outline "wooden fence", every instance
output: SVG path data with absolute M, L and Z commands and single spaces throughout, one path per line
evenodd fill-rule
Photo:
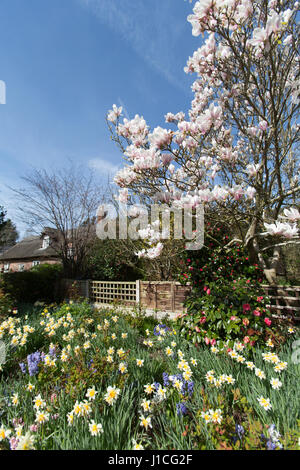
M 280 316 L 288 317 L 298 321 L 300 320 L 300 286 L 289 286 L 289 287 L 277 285 L 272 286 L 270 285 L 261 285 L 266 294 L 270 299 L 270 303 L 269 308 L 275 315 Z
M 145 308 L 156 309 L 160 311 L 182 312 L 184 308 L 184 301 L 191 291 L 191 285 L 182 285 L 178 282 L 172 281 L 156 281 L 151 282 L 143 281 L 139 281 L 140 285 L 139 289 L 140 293 L 140 305 Z
M 191 285 L 182 285 L 178 282 L 172 281 L 150 281 L 118 282 L 82 280 L 83 281 L 64 280 L 65 297 L 71 298 L 82 297 L 87 298 L 92 302 L 101 305 L 106 305 L 117 301 L 126 306 L 138 306 L 148 309 L 154 309 L 159 311 L 182 312 L 184 309 L 184 301 L 191 291 Z M 300 320 L 300 286 L 290 286 L 292 287 L 263 285 L 261 286 L 265 293 L 270 299 L 270 303 L 269 307 L 274 315 L 292 318 L 298 321 Z
M 62 281 L 65 298 L 77 298 L 82 297 L 87 298 L 92 302 L 101 305 L 106 305 L 115 302 L 119 302 L 126 306 L 139 306 L 143 308 L 155 309 L 161 311 L 182 312 L 183 308 L 184 300 L 191 290 L 191 286 L 182 286 L 179 282 L 167 281 L 146 282 L 146 281 L 123 282 L 82 280 L 77 281 L 66 279 Z
M 137 282 L 119 282 L 97 281 L 90 281 L 89 292 L 89 297 L 92 302 L 105 305 L 106 304 L 112 303 L 115 301 L 120 302 L 127 306 L 134 306 L 138 303 L 137 288 Z

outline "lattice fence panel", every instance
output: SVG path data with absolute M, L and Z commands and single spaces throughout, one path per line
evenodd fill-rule
M 90 301 L 101 304 L 109 304 L 117 301 L 127 305 L 135 305 L 137 300 L 136 291 L 136 282 L 128 282 L 96 281 L 90 281 Z

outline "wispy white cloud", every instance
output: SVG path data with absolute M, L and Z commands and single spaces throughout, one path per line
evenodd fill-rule
M 182 17 L 182 22 L 173 14 L 174 4 L 174 0 L 152 0 L 151 2 L 134 0 L 77 0 L 84 6 L 92 11 L 99 19 L 103 23 L 107 25 L 129 43 L 136 53 L 171 84 L 186 93 L 187 91 L 186 87 L 178 76 L 178 72 L 182 72 L 182 76 L 184 76 L 183 68 L 185 63 L 178 69 L 178 64 L 176 61 L 176 45 L 179 38 L 185 25 L 185 19 Z M 151 12 L 151 21 L 149 21 L 149 12 Z
M 124 115 L 125 115 L 127 119 L 130 119 L 130 117 L 126 107 L 124 103 L 120 97 L 118 99 L 118 104 L 122 107 L 122 111 Z
M 120 166 L 115 165 L 106 160 L 99 158 L 89 159 L 88 164 L 89 168 L 94 169 L 98 171 L 104 176 L 114 176 L 117 172 L 119 170 Z

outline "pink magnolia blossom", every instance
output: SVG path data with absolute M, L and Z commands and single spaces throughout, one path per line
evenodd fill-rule
M 268 18 L 266 25 L 266 33 L 269 37 L 272 33 L 277 33 L 281 30 L 282 26 L 282 19 L 280 15 L 276 12 L 274 11 L 271 17 Z
M 289 35 L 284 39 L 283 44 L 286 45 L 291 45 L 293 42 L 293 36 L 291 35 Z
M 121 107 L 118 108 L 114 103 L 113 105 L 113 109 L 109 111 L 107 117 L 108 121 L 113 122 L 111 123 L 116 123 L 118 117 L 121 115 L 122 111 L 123 108 Z
M 125 189 L 120 189 L 119 192 L 118 201 L 122 203 L 127 203 L 128 199 L 128 188 L 123 188 Z
M 268 125 L 267 121 L 263 120 L 262 119 L 259 123 L 259 127 L 262 131 L 266 131 L 267 127 L 268 129 Z
M 284 209 L 284 214 L 285 218 L 286 218 L 292 222 L 296 222 L 296 221 L 300 220 L 300 214 L 298 210 L 299 209 L 293 208 L 289 208 L 291 209 Z
M 256 193 L 256 189 L 253 187 L 248 187 L 245 192 L 246 196 L 250 199 L 253 199 L 254 198 Z
M 160 127 L 156 127 L 154 130 L 148 137 L 150 144 L 158 149 L 162 149 L 166 147 L 171 143 L 173 134 L 171 131 L 164 129 Z
M 298 235 L 298 229 L 296 225 L 291 226 L 290 224 L 286 223 L 282 223 L 278 221 L 275 221 L 275 223 L 271 224 L 264 223 L 265 228 L 267 229 L 267 233 L 271 235 L 274 235 L 283 236 L 287 238 L 292 238 Z
M 252 39 L 248 40 L 249 44 L 255 47 L 260 46 L 258 47 L 264 48 L 265 44 L 267 41 L 269 36 L 267 30 L 264 28 L 258 28 L 258 27 L 254 29 Z
M 249 176 L 251 177 L 256 176 L 257 173 L 260 166 L 259 164 L 248 164 L 247 167 L 247 171 Z

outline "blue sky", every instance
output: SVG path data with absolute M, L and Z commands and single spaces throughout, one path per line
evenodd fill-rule
M 187 59 L 199 45 L 199 39 L 192 36 L 191 27 L 186 18 L 192 9 L 190 3 L 183 0 L 2 0 L 0 8 L 1 19 L 0 38 L 0 79 L 6 83 L 6 105 L 0 105 L 0 202 L 8 209 L 8 213 L 23 234 L 24 228 L 16 218 L 14 197 L 6 186 L 22 187 L 20 177 L 28 173 L 32 167 L 49 169 L 62 166 L 69 159 L 86 167 L 96 166 L 99 177 L 107 178 L 107 172 L 111 172 L 122 165 L 122 156 L 110 139 L 104 116 L 113 103 L 122 105 L 130 118 L 137 114 L 142 114 L 150 126 L 164 125 L 164 115 L 168 112 L 187 111 L 192 97 L 190 86 L 194 78 L 186 75 L 183 70 Z

